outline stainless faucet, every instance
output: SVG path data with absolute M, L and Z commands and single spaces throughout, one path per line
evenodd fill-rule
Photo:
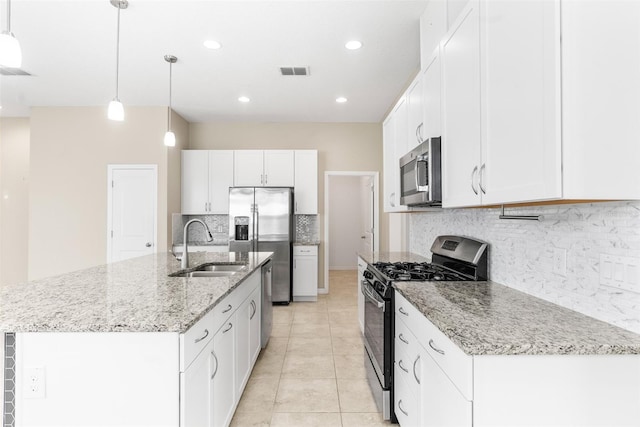
M 208 227 L 202 220 L 198 219 L 192 219 L 185 224 L 183 232 L 183 252 L 181 260 L 181 269 L 187 269 L 189 261 L 188 258 L 188 248 L 187 243 L 188 229 L 191 224 L 195 222 L 202 224 L 206 231 L 207 235 L 207 242 L 211 242 L 213 239 L 212 235 Z

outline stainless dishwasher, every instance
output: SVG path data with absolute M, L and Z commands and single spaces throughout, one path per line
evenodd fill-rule
M 262 348 L 266 348 L 272 329 L 272 319 L 273 315 L 272 296 L 272 263 L 269 259 L 262 267 L 261 274 L 262 272 L 262 304 L 261 343 Z

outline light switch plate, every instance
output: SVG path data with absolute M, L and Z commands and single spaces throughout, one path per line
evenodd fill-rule
M 600 274 L 600 284 L 638 293 L 640 293 L 640 259 L 633 257 L 616 256 L 601 254 L 599 270 Z

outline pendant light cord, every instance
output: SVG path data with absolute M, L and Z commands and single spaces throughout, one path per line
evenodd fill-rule
M 121 9 L 122 8 L 118 7 L 117 22 L 117 38 L 116 61 L 116 98 L 119 102 L 119 55 L 120 33 L 120 15 Z
M 168 131 L 171 131 L 171 118 L 172 98 L 172 67 L 173 63 L 169 62 L 170 67 L 169 74 L 169 99 L 168 120 Z

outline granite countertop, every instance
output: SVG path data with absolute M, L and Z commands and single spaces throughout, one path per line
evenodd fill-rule
M 246 264 L 246 269 L 228 277 L 194 278 L 168 277 L 169 273 L 180 271 L 180 264 L 171 253 L 159 253 L 86 269 L 39 280 L 0 287 L 0 332 L 174 332 L 183 333 L 200 319 L 256 269 L 272 256 L 272 252 L 244 253 L 214 252 L 190 253 L 190 267 L 208 263 L 236 263 Z
M 317 241 L 295 241 L 294 243 L 293 241 L 293 246 L 319 246 L 321 242 Z
M 640 335 L 502 285 L 490 282 L 397 282 L 392 286 L 468 355 L 547 355 L 570 354 L 578 355 L 609 354 L 640 354 Z

